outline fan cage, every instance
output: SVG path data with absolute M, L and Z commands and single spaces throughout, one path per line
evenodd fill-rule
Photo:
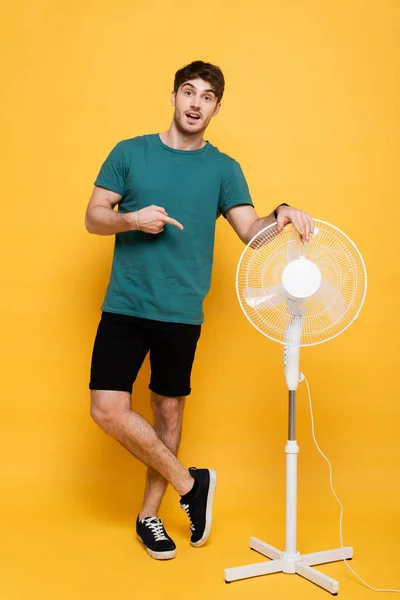
M 364 262 L 361 255 L 353 241 L 339 229 L 323 221 L 314 219 L 317 234 L 313 235 L 310 242 L 301 242 L 299 234 L 291 223 L 278 235 L 276 223 L 268 226 L 255 235 L 243 251 L 237 267 L 236 282 L 236 289 L 241 308 L 252 325 L 262 334 L 282 344 L 291 344 L 285 337 L 288 326 L 292 319 L 302 319 L 302 334 L 298 346 L 311 346 L 331 340 L 346 330 L 358 316 L 365 299 L 367 287 L 367 276 Z M 315 263 L 321 271 L 322 279 L 321 287 L 317 294 L 299 302 L 287 294 L 281 283 L 283 269 L 289 262 L 302 256 Z M 250 306 L 247 300 L 254 294 L 265 297 L 260 307 Z

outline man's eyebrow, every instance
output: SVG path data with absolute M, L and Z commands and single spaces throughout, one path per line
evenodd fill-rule
M 194 89 L 199 89 L 201 88 L 197 88 L 192 84 L 188 82 L 187 82 L 182 85 L 182 88 L 186 86 L 189 86 L 193 88 Z M 215 96 L 216 94 L 216 92 L 212 89 L 204 89 L 206 90 L 201 90 L 202 92 L 213 93 Z

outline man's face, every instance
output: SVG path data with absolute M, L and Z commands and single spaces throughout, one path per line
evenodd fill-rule
M 175 107 L 174 120 L 178 130 L 186 135 L 201 133 L 206 129 L 212 117 L 218 113 L 220 108 L 216 95 L 210 84 L 201 79 L 194 79 L 183 83 L 179 88 L 177 92 L 172 94 L 172 103 Z

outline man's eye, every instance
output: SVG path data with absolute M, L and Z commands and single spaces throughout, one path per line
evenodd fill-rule
M 205 98 L 204 96 L 205 100 L 209 101 L 210 99 L 211 101 L 211 97 L 209 96 L 205 96 Z
M 190 90 L 186 90 L 185 93 L 187 95 L 191 95 L 191 91 Z

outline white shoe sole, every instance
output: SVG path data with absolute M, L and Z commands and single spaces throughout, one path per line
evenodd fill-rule
M 206 509 L 206 524 L 204 532 L 202 538 L 196 542 L 190 542 L 192 547 L 199 547 L 203 546 L 206 542 L 210 534 L 212 522 L 212 507 L 215 493 L 216 485 L 216 471 L 209 469 L 210 479 L 210 483 Z
M 143 541 L 141 537 L 137 534 L 137 537 L 139 540 L 144 546 L 147 552 L 153 559 L 160 560 L 168 560 L 173 559 L 176 555 L 177 551 L 176 549 L 171 551 L 163 552 L 157 552 L 153 551 L 146 546 Z

